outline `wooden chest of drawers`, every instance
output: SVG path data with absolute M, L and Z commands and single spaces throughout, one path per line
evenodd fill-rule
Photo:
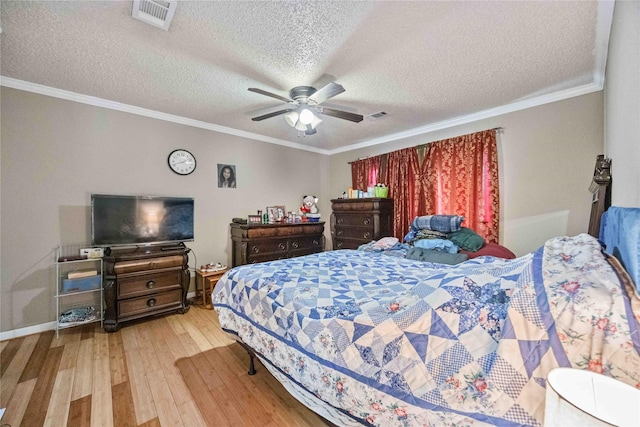
M 324 251 L 324 222 L 304 222 L 290 224 L 286 223 L 280 224 L 231 224 L 232 254 L 232 267 L 242 265 L 300 256 Z
M 186 295 L 188 290 L 190 275 L 188 269 L 188 259 L 187 254 L 189 250 L 185 247 L 165 250 L 161 248 L 142 250 L 128 250 L 114 251 L 104 257 L 105 275 L 105 285 L 104 289 L 105 303 L 104 329 L 109 332 L 117 330 L 122 322 L 174 311 L 184 313 L 190 308 L 186 303 Z
M 333 249 L 356 249 L 361 245 L 384 237 L 393 236 L 393 199 L 385 198 L 368 198 L 364 199 L 332 199 L 331 232 L 333 244 Z

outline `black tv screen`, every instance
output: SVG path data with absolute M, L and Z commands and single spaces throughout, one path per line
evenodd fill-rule
M 172 197 L 137 196 L 106 195 L 92 194 L 91 199 L 92 229 L 92 245 L 99 246 L 133 245 L 171 243 L 194 241 L 194 198 Z

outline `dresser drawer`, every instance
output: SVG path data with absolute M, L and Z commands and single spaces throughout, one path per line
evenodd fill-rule
M 247 243 L 247 248 L 248 256 L 253 256 L 265 254 L 276 253 L 274 254 L 281 253 L 285 254 L 288 250 L 288 239 L 276 239 L 274 240 L 269 240 L 251 241 Z
M 332 207 L 333 211 L 367 211 L 374 210 L 378 206 L 375 202 L 369 201 L 356 201 L 352 199 L 347 201 L 340 201 L 332 200 Z
M 334 250 L 345 249 L 357 249 L 360 245 L 365 244 L 370 242 L 371 240 L 344 239 L 343 239 L 335 238 L 334 241 Z
M 151 258 L 136 260 L 117 262 L 114 266 L 114 272 L 118 275 L 134 272 L 145 271 L 175 267 L 182 267 L 184 260 L 183 256 L 178 255 L 176 256 L 172 256 Z
M 313 253 L 320 252 L 324 249 L 324 240 L 322 235 L 317 236 L 312 236 L 300 238 L 294 238 L 289 241 L 289 250 L 291 256 L 300 256 Z
M 141 297 L 118 301 L 118 309 L 120 320 L 129 317 L 137 317 L 141 315 L 145 315 L 157 311 L 162 311 L 166 309 L 179 308 L 182 303 L 182 290 L 178 289 L 173 291 L 158 293 Z
M 367 242 L 374 240 L 374 236 L 373 229 L 369 227 L 343 227 L 335 226 L 335 238 L 348 238 L 361 239 Z
M 117 298 L 119 299 L 135 297 L 155 292 L 161 292 L 169 290 L 173 288 L 181 288 L 182 270 L 172 271 L 154 274 L 147 274 L 124 278 L 119 281 Z
M 264 262 L 289 258 L 289 254 L 285 252 L 278 254 L 269 253 L 271 254 L 249 255 L 247 258 L 247 264 L 252 264 Z
M 373 214 L 354 214 L 350 215 L 346 214 L 336 214 L 336 218 L 335 220 L 336 226 L 342 225 L 353 226 L 373 226 L 374 222 Z

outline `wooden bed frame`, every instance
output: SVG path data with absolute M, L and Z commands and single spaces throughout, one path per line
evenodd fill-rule
M 595 164 L 593 179 L 589 189 L 593 194 L 590 219 L 588 233 L 592 236 L 598 238 L 600 229 L 601 216 L 611 205 L 611 187 L 612 183 L 611 170 L 611 159 L 603 157 L 605 155 L 598 155 Z

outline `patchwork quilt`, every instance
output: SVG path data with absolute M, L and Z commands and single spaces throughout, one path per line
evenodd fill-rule
M 235 268 L 226 273 L 216 286 L 213 299 L 223 329 L 235 335 L 290 381 L 338 410 L 356 424 L 391 426 L 494 425 L 541 425 L 544 417 L 545 379 L 550 368 L 570 367 L 603 373 L 640 388 L 640 313 L 634 313 L 628 294 L 605 257 L 597 240 L 584 233 L 578 236 L 553 238 L 536 252 L 511 260 L 483 256 L 454 266 L 408 260 L 364 251 L 342 250 Z

